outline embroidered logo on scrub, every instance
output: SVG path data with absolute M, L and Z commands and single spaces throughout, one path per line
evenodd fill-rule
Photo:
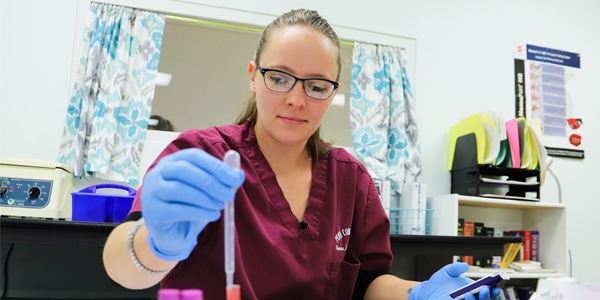
M 336 246 L 336 250 L 339 251 L 346 251 L 350 234 L 351 234 L 351 228 L 343 228 L 343 229 L 337 232 L 335 236 Z M 340 241 L 341 243 L 343 245 L 340 245 Z

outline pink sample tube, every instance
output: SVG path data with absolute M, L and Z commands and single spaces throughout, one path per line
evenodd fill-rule
M 185 289 L 181 291 L 180 296 L 180 300 L 203 300 L 203 294 L 202 290 L 198 289 Z
M 158 297 L 157 300 L 180 300 L 180 291 L 177 289 L 159 289 L 158 293 Z

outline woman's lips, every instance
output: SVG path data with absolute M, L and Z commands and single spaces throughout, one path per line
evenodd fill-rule
M 297 125 L 304 124 L 306 121 L 303 119 L 291 117 L 287 117 L 281 116 L 279 118 L 285 123 L 289 125 Z

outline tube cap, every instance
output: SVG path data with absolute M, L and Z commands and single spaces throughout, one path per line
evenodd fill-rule
M 158 300 L 180 300 L 180 291 L 177 289 L 159 289 L 158 294 Z
M 180 296 L 180 300 L 203 300 L 203 294 L 202 290 L 198 289 L 184 289 L 183 291 L 182 289 Z
M 241 298 L 241 290 L 239 285 L 235 284 L 227 287 L 226 292 L 227 297 L 226 295 L 227 300 L 240 300 Z

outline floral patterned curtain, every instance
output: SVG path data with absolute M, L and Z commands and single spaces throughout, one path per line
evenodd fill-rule
M 354 145 L 359 156 L 366 166 L 377 178 L 390 181 L 392 189 L 401 194 L 405 182 L 417 182 L 420 178 L 421 172 L 420 147 L 418 139 L 414 100 L 406 70 L 405 54 L 402 49 L 394 47 L 360 43 L 356 42 L 353 51 L 353 57 L 351 91 L 351 126 Z
M 154 95 L 155 83 L 165 22 L 165 15 L 154 13 L 132 8 L 106 4 L 92 3 L 84 32 L 82 52 L 76 80 L 68 106 L 67 115 L 58 161 L 73 167 L 74 176 L 81 177 L 92 176 L 98 178 L 135 184 L 139 182 L 139 164 Z

